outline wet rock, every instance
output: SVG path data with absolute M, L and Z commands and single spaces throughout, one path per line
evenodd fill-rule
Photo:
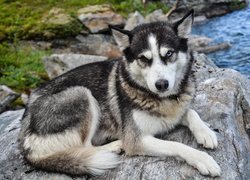
M 107 57 L 90 55 L 76 54 L 54 54 L 50 56 L 43 59 L 44 65 L 45 63 L 45 68 L 50 78 L 53 78 L 78 66 L 90 63 L 107 60 Z
M 205 36 L 194 35 L 190 35 L 189 37 L 188 44 L 189 42 L 189 46 L 192 50 L 196 50 L 198 48 L 208 46 L 210 42 L 211 43 L 214 40 Z
M 208 19 L 207 20 L 206 16 L 202 15 L 198 16 L 195 16 L 194 19 L 194 23 L 193 21 L 194 25 L 201 24 L 207 21 Z
M 96 35 L 97 34 L 91 35 L 90 34 L 85 36 L 79 35 L 75 38 L 81 43 L 77 43 L 73 45 L 71 45 L 71 51 L 74 53 L 87 54 L 92 55 L 105 56 L 109 58 L 117 58 L 122 56 L 122 53 L 116 44 L 112 36 L 108 35 L 104 35 L 100 34 Z
M 203 36 L 195 35 L 191 35 L 188 42 L 189 46 L 191 49 L 200 53 L 211 53 L 216 51 L 223 50 L 230 48 L 232 46 L 227 42 L 225 42 L 217 44 L 211 44 L 212 41 L 213 43 L 213 39 Z
M 8 107 L 9 109 L 10 104 L 16 100 L 16 99 L 21 95 L 17 93 L 12 90 L 8 87 L 4 85 L 0 85 L 0 113 L 4 112 Z
M 99 6 L 89 6 L 85 8 L 80 9 L 78 12 L 78 18 L 90 31 L 90 32 L 94 33 L 106 31 L 108 30 L 108 25 L 123 25 L 126 23 L 125 22 L 124 18 L 120 15 L 114 12 L 110 6 L 106 5 L 102 6 L 98 5 Z
M 137 11 L 136 12 L 129 14 L 128 18 L 125 25 L 124 29 L 129 30 L 135 29 L 133 28 L 140 24 L 143 24 L 145 21 L 144 17 Z
M 235 70 L 227 69 L 221 69 L 215 66 L 214 63 L 203 54 L 195 54 L 195 66 L 194 70 L 197 78 L 197 91 L 195 99 L 192 105 L 195 110 L 199 113 L 201 117 L 217 134 L 219 146 L 214 150 L 208 150 L 203 148 L 196 143 L 194 138 L 188 129 L 183 127 L 178 127 L 170 133 L 159 136 L 164 139 L 181 142 L 188 145 L 208 153 L 216 160 L 222 169 L 222 176 L 215 179 L 248 179 L 250 166 L 250 146 L 249 135 L 250 111 L 250 81 Z M 160 179 L 158 180 L 173 179 L 177 180 L 186 179 L 203 179 L 205 180 L 214 179 L 207 176 L 203 176 L 195 169 L 183 162 L 171 157 L 144 157 L 140 156 L 134 157 L 128 157 L 122 156 L 123 162 L 116 168 L 106 173 L 102 176 L 90 177 L 83 176 L 79 177 L 72 177 L 62 174 L 52 173 L 48 173 L 35 169 L 27 164 L 19 153 L 17 140 L 20 127 L 20 120 L 23 113 L 23 109 L 18 111 L 8 111 L 0 115 L 0 174 L 0 179 L 25 179 L 29 180 L 34 179 L 90 179 L 94 180 L 107 179 Z
M 199 47 L 195 49 L 197 52 L 204 53 L 210 53 L 221 50 L 229 49 L 231 47 L 230 43 L 226 42 L 225 43 L 221 43 L 213 45 L 211 45 L 203 47 Z

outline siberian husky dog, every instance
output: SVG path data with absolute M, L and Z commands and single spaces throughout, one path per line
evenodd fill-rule
M 192 148 L 178 142 L 156 139 L 154 135 L 167 131 L 180 124 L 188 127 L 198 142 L 206 148 L 217 148 L 217 139 L 215 133 L 207 127 L 196 112 L 189 108 L 195 91 L 194 78 L 192 74 L 193 56 L 188 47 L 187 43 L 193 20 L 193 11 L 189 11 L 183 18 L 174 23 L 166 22 L 157 22 L 139 25 L 131 31 L 123 30 L 115 27 L 111 27 L 114 38 L 124 53 L 124 58 L 119 60 L 112 60 L 84 65 L 68 72 L 44 84 L 32 93 L 22 120 L 22 125 L 20 137 L 20 146 L 25 158 L 33 166 L 40 169 L 74 175 L 90 174 L 99 175 L 108 169 L 116 167 L 120 163 L 119 154 L 122 149 L 129 156 L 137 155 L 152 156 L 172 156 L 180 158 L 199 170 L 202 175 L 220 176 L 220 168 L 213 158 L 206 153 Z

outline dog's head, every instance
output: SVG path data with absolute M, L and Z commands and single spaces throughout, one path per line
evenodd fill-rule
M 193 20 L 193 9 L 185 15 L 185 16 L 175 23 L 161 22 L 157 22 L 139 25 L 131 31 L 123 30 L 115 27 L 111 27 L 113 35 L 117 43 L 123 51 L 126 58 L 131 77 L 136 83 L 161 97 L 166 97 L 176 93 L 185 73 L 189 58 L 187 40 L 189 33 L 190 33 Z

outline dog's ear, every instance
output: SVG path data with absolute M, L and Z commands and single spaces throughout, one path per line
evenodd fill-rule
M 178 36 L 184 38 L 188 38 L 188 36 L 191 32 L 191 30 L 193 22 L 194 11 L 193 9 L 191 10 L 182 18 L 176 22 L 174 24 L 174 29 Z
M 129 47 L 131 38 L 132 38 L 132 35 L 130 31 L 120 29 L 120 28 L 110 25 L 109 26 L 110 30 L 111 29 L 113 36 L 114 37 L 116 42 L 121 49 L 122 50 L 127 49 L 125 48 Z

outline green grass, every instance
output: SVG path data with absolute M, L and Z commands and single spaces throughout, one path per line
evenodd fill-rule
M 247 3 L 246 5 L 246 2 L 238 0 L 235 0 L 231 2 L 230 1 L 229 8 L 231 11 L 242 9 L 245 7 L 246 7 Z
M 18 45 L 13 46 L 6 43 L 0 44 L 0 84 L 4 84 L 17 91 L 17 92 L 21 92 L 29 89 L 37 87 L 39 84 L 45 80 L 48 80 L 48 77 L 45 71 L 44 66 L 41 59 L 46 55 L 49 55 L 50 52 L 33 49 L 31 46 L 21 47 Z
M 22 46 L 17 42 L 22 39 L 45 39 L 50 37 L 54 38 L 59 37 L 63 38 L 68 36 L 72 36 L 79 33 L 84 27 L 77 19 L 77 11 L 81 8 L 91 5 L 109 4 L 117 12 L 126 17 L 131 13 L 137 10 L 138 11 L 145 15 L 157 9 L 161 8 L 165 12 L 167 12 L 169 8 L 158 1 L 150 2 L 145 5 L 142 4 L 141 0 L 64 0 L 0 0 L 0 41 L 6 41 L 0 44 L 0 84 L 4 84 L 17 91 L 20 92 L 35 88 L 42 82 L 49 79 L 48 78 L 41 60 L 43 56 L 49 55 L 51 52 L 38 50 L 28 46 Z M 65 13 L 71 16 L 74 20 L 72 23 L 65 26 L 56 25 L 55 27 L 42 22 L 42 17 L 48 13 L 53 7 L 64 9 Z M 13 42 L 9 44 L 5 42 Z
M 128 1 L 120 0 L 116 0 L 116 4 L 115 2 L 113 6 L 114 8 L 114 9 L 125 17 L 127 17 L 128 14 L 134 12 L 134 11 L 138 11 L 144 15 L 144 16 L 152 12 L 157 9 L 162 9 L 164 13 L 168 13 L 167 12 L 170 8 L 164 4 L 159 1 L 149 2 L 147 4 L 143 5 L 141 2 L 141 0 L 126 0 Z
M 44 38 L 44 34 L 52 33 L 54 36 L 52 37 L 61 37 L 70 36 L 74 35 L 78 33 L 84 28 L 78 20 L 77 22 L 77 10 L 81 8 L 85 7 L 89 5 L 104 4 L 110 4 L 114 10 L 126 17 L 130 13 L 136 10 L 140 12 L 145 15 L 157 9 L 161 8 L 165 12 L 167 12 L 169 8 L 165 5 L 158 1 L 148 3 L 144 6 L 141 2 L 141 0 L 80 0 L 0 0 L 0 39 L 8 39 L 12 40 L 16 38 L 23 39 Z M 41 22 L 42 17 L 49 12 L 49 10 L 54 7 L 61 8 L 65 10 L 65 12 L 73 17 L 76 20 L 67 26 L 68 27 L 52 26 Z

